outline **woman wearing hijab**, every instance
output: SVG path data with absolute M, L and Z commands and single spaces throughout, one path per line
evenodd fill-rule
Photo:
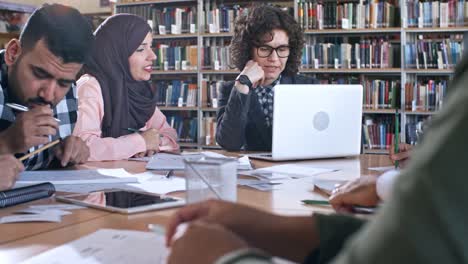
M 119 14 L 110 17 L 103 22 L 95 32 L 96 42 L 91 59 L 83 66 L 84 74 L 77 82 L 79 103 L 78 120 L 74 131 L 74 135 L 81 137 L 90 148 L 90 161 L 115 160 L 126 159 L 130 157 L 138 157 L 149 156 L 161 151 L 177 151 L 179 147 L 176 142 L 177 134 L 168 124 L 165 117 L 156 106 L 156 98 L 148 82 L 151 77 L 152 65 L 156 57 L 151 48 L 152 42 L 151 28 L 143 19 L 137 16 L 128 14 Z

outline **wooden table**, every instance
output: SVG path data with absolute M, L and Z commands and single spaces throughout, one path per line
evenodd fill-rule
M 63 216 L 61 223 L 30 223 L 0 224 L 0 263 L 17 263 L 27 258 L 83 236 L 92 233 L 101 228 L 147 230 L 147 225 L 151 223 L 165 225 L 169 216 L 177 209 L 162 210 L 132 215 L 123 215 L 88 208 L 86 209 L 74 210 L 72 215 Z M 326 179 L 349 180 L 365 175 L 378 175 L 379 172 L 367 170 L 369 167 L 390 166 L 387 155 L 362 155 L 356 158 L 340 159 L 333 159 L 296 162 L 311 164 L 317 167 L 326 167 L 340 169 L 340 171 L 294 180 L 282 185 L 279 189 L 268 192 L 263 192 L 245 187 L 238 187 L 238 202 L 280 214 L 295 215 L 306 215 L 316 211 L 328 212 L 332 210 L 327 206 L 304 206 L 300 201 L 304 199 L 325 199 L 321 195 L 312 191 L 314 179 Z M 145 171 L 145 162 L 115 161 L 113 162 L 90 162 L 78 167 L 78 169 L 111 168 L 123 168 L 132 173 L 139 173 Z M 33 204 L 57 203 L 53 197 L 34 202 L 0 210 L 0 217 L 8 215 L 15 211 Z M 253 161 L 255 167 L 258 168 L 273 165 L 269 162 L 259 161 Z M 180 192 L 173 195 L 184 197 L 184 193 Z M 231 152 L 222 154 L 233 155 Z

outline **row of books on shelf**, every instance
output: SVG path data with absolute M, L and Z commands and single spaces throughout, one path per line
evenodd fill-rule
M 399 80 L 365 80 L 364 88 L 363 105 L 364 109 L 396 109 L 400 107 L 400 100 L 399 95 L 401 87 Z
M 23 28 L 30 15 L 30 13 L 26 13 L 7 10 L 0 10 L 0 33 L 19 33 Z
M 234 32 L 234 23 L 235 19 L 243 14 L 247 14 L 249 11 L 249 7 L 241 7 L 240 5 L 236 4 L 230 6 L 223 4 L 219 5 L 214 1 L 206 0 L 208 1 L 204 1 L 204 10 L 202 11 L 202 15 L 201 28 L 203 28 L 206 33 Z
M 406 21 L 408 27 L 417 27 L 421 28 L 426 27 L 459 27 L 468 25 L 468 3 L 464 0 L 455 0 L 433 1 L 428 1 L 406 0 L 406 14 L 402 17 L 406 17 Z
M 202 128 L 200 132 L 200 133 L 202 144 L 209 145 L 216 145 L 216 132 L 217 122 L 216 117 L 211 116 L 207 116 L 202 118 Z
M 306 44 L 303 49 L 302 58 L 302 68 L 312 68 L 316 69 L 323 68 L 347 69 L 354 68 L 390 68 L 399 67 L 400 63 L 399 45 L 394 45 L 389 41 L 383 38 L 364 39 L 364 38 L 357 43 L 326 43 Z
M 224 81 L 216 81 L 203 79 L 201 82 L 202 87 L 201 102 L 203 106 L 211 107 L 213 108 L 217 108 L 218 106 L 218 99 L 217 99 L 221 88 L 224 84 Z
M 394 120 L 391 118 L 379 118 L 374 120 L 366 118 L 363 125 L 362 135 L 363 147 L 369 150 L 389 150 L 392 145 L 395 141 L 395 132 Z M 421 139 L 423 133 L 423 129 L 424 125 L 427 121 L 422 118 L 418 118 L 413 120 L 409 120 L 405 125 L 405 142 L 408 144 L 414 145 L 418 143 Z
M 158 58 L 154 61 L 153 68 L 157 70 L 197 70 L 197 59 L 198 49 L 197 45 L 191 45 L 188 43 L 180 43 L 177 42 L 168 44 L 159 43 L 155 45 L 154 51 Z
M 117 5 L 116 8 L 116 13 L 127 13 L 136 15 L 141 17 L 148 21 L 153 20 L 153 11 L 150 5 L 133 5 L 121 6 Z M 137 2 L 135 1 L 125 1 L 119 0 L 120 3 L 133 2 Z
M 405 63 L 407 68 L 426 69 L 449 69 L 454 67 L 461 59 L 464 50 L 462 41 L 450 39 L 447 38 L 442 40 L 422 39 L 416 41 L 416 43 L 407 43 L 405 47 Z
M 166 114 L 166 118 L 169 125 L 177 131 L 178 137 L 179 142 L 192 143 L 196 143 L 197 141 L 198 121 L 196 117 L 193 117 L 181 115 L 174 115 Z
M 443 104 L 443 100 L 446 96 L 448 81 L 446 80 L 431 80 L 419 80 L 414 83 L 408 82 L 405 86 L 405 109 L 413 111 L 436 111 L 440 109 Z
M 304 29 L 350 29 L 355 28 L 359 29 L 370 28 L 380 28 L 395 27 L 399 26 L 399 12 L 398 1 L 387 0 L 377 1 L 345 1 L 341 2 L 337 1 L 307 0 L 298 0 L 298 8 L 297 13 L 298 21 Z
M 205 46 L 201 48 L 201 65 L 202 69 L 225 70 L 232 69 L 231 55 L 230 50 L 228 46 L 209 46 L 205 45 Z
M 153 33 L 161 35 L 172 34 L 185 34 L 192 33 L 192 34 L 197 32 L 197 17 L 196 6 L 192 6 L 184 8 L 172 7 L 165 7 L 161 9 L 153 8 L 152 17 L 152 23 Z
M 196 117 L 192 117 L 188 115 L 176 115 L 166 114 L 167 121 L 170 126 L 175 129 L 178 135 L 178 141 L 184 143 L 198 143 L 197 141 L 198 121 Z M 216 140 L 216 128 L 217 124 L 216 117 L 212 116 L 207 116 L 202 118 L 202 123 L 200 129 L 200 143 L 206 145 L 217 145 Z
M 431 118 L 429 117 L 416 117 L 408 121 L 405 125 L 405 133 L 406 143 L 409 144 L 413 145 L 417 144 L 421 140 L 424 129 L 425 126 L 430 122 L 427 120 Z
M 389 149 L 394 141 L 395 134 L 394 117 L 384 117 L 374 120 L 366 117 L 363 126 L 363 136 L 362 140 L 365 149 Z
M 192 83 L 179 80 L 174 80 L 170 81 L 160 80 L 162 81 L 157 81 L 153 84 L 155 88 L 157 101 L 157 105 L 160 106 L 194 107 L 197 105 L 198 91 L 196 83 Z

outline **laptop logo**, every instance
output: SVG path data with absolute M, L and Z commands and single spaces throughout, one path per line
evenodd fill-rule
M 326 112 L 320 111 L 321 112 L 317 112 L 314 116 L 313 123 L 315 129 L 319 131 L 322 131 L 328 128 L 330 120 L 329 116 Z

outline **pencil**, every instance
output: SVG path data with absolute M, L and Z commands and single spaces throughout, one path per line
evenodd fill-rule
M 398 109 L 396 109 L 395 116 L 395 141 L 394 148 L 395 154 L 399 152 L 399 122 L 398 113 Z M 399 162 L 397 159 L 395 162 L 395 168 L 396 170 L 399 166 Z
M 326 200 L 302 200 L 301 202 L 308 205 L 330 205 L 330 203 Z
M 22 161 L 32 156 L 49 148 L 57 144 L 61 141 L 61 139 L 57 139 L 57 140 L 51 142 L 34 151 L 19 158 L 20 161 Z

